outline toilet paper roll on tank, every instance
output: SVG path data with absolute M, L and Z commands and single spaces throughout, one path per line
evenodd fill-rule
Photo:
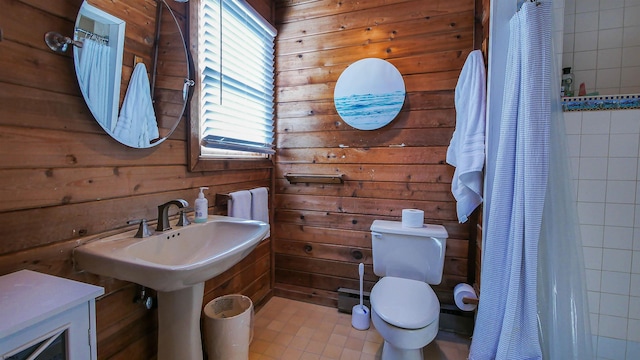
M 424 211 L 417 209 L 402 209 L 402 226 L 410 228 L 419 228 L 423 227 L 424 219 Z

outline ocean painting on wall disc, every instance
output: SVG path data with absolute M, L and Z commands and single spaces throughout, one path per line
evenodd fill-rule
M 366 58 L 353 63 L 345 69 L 338 79 L 334 92 L 334 104 L 339 115 L 349 125 L 360 130 L 372 130 L 381 128 L 391 122 L 398 114 L 403 106 L 406 92 L 402 76 L 395 66 L 385 60 L 374 58 Z

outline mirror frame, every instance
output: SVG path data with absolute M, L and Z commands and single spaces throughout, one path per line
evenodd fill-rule
M 152 64 L 147 68 L 147 72 L 151 74 L 150 85 L 154 111 L 158 125 L 161 130 L 159 138 L 153 139 L 148 146 L 133 146 L 118 139 L 114 132 L 115 126 L 120 108 L 124 98 L 132 72 L 124 71 L 126 54 L 127 36 L 124 30 L 127 19 L 120 19 L 110 13 L 109 9 L 103 9 L 97 1 L 84 0 L 78 12 L 74 29 L 74 40 L 78 38 L 76 30 L 80 17 L 89 14 L 94 17 L 96 13 L 103 13 L 102 19 L 109 19 L 116 23 L 115 19 L 122 21 L 122 40 L 118 39 L 116 55 L 120 65 L 115 67 L 113 78 L 114 82 L 109 93 L 112 95 L 111 126 L 107 127 L 104 121 L 99 121 L 82 86 L 80 86 L 83 97 L 93 117 L 103 130 L 115 140 L 131 148 L 148 148 L 156 146 L 163 142 L 173 134 L 183 117 L 186 117 L 186 110 L 193 91 L 193 61 L 185 38 L 184 31 L 173 10 L 165 0 L 155 0 L 155 22 L 154 26 L 156 33 L 141 39 L 146 44 L 150 43 Z M 166 76 L 163 82 L 163 88 L 174 93 L 180 92 L 180 96 L 173 95 L 174 102 L 167 101 L 156 93 L 159 69 L 158 62 L 159 55 L 182 53 L 176 50 L 180 47 L 184 52 L 184 59 L 180 58 L 177 62 L 184 63 L 185 71 L 180 70 L 178 75 L 170 74 Z M 176 40 L 179 34 L 180 45 L 170 42 L 163 44 L 160 40 L 161 22 L 166 11 L 168 11 L 175 26 Z M 74 64 L 79 84 L 81 80 L 78 76 L 79 50 L 74 48 Z M 182 78 L 179 89 L 176 79 Z M 136 23 L 130 22 L 130 27 L 136 27 Z M 166 51 L 161 50 L 163 45 L 167 47 Z M 108 1 L 104 1 L 105 4 L 112 4 Z M 141 6 L 147 6 L 145 1 Z M 136 59 L 132 59 L 134 64 Z M 134 57 L 138 55 L 134 53 Z

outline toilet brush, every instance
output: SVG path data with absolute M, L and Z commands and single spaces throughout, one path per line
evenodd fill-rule
M 364 264 L 362 263 L 360 263 L 358 268 L 359 270 L 359 274 L 360 298 L 360 308 L 363 309 L 363 284 L 364 268 Z
M 353 306 L 352 311 L 352 326 L 359 330 L 367 330 L 369 327 L 370 318 L 369 317 L 369 311 L 368 307 L 363 304 L 363 284 L 364 268 L 364 264 L 360 263 L 358 268 L 359 272 L 360 288 L 360 303 Z

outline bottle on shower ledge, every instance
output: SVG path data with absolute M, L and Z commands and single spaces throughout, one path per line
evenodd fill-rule
M 571 71 L 571 67 L 567 67 L 562 69 L 563 73 L 562 75 L 561 88 L 561 96 L 566 97 L 572 97 L 574 94 L 574 84 L 573 86 L 574 79 L 573 75 Z

